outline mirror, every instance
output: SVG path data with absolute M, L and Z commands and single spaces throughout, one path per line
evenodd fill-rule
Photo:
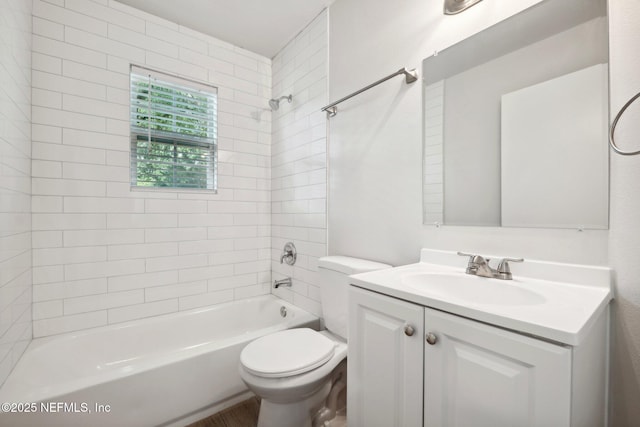
M 520 227 L 608 229 L 608 35 L 605 0 L 546 0 L 428 58 L 423 61 L 423 219 L 425 224 Z

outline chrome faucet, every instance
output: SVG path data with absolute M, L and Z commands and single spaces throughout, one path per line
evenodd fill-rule
M 458 252 L 458 256 L 466 256 L 470 258 L 466 270 L 466 274 L 489 278 L 494 278 L 504 280 L 512 280 L 512 274 L 510 270 L 509 262 L 523 262 L 524 258 L 504 258 L 500 260 L 497 269 L 492 268 L 489 263 L 491 259 L 478 255 Z
M 287 278 L 279 280 L 275 280 L 274 283 L 274 288 L 278 288 L 281 286 L 291 287 L 292 285 L 292 281 L 291 277 L 287 277 Z

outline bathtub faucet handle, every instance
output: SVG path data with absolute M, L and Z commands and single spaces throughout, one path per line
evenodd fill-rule
M 296 261 L 297 257 L 297 253 L 295 245 L 291 242 L 287 242 L 284 247 L 283 253 L 280 259 L 280 264 L 283 264 L 285 262 L 289 265 L 294 265 Z

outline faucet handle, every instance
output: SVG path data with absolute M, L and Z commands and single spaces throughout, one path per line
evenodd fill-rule
M 512 274 L 510 269 L 509 262 L 522 262 L 525 260 L 522 258 L 503 258 L 499 263 L 497 270 L 497 274 L 503 279 L 509 280 L 512 279 Z
M 466 274 L 475 274 L 478 269 L 480 264 L 485 264 L 489 260 L 485 260 L 482 256 L 474 254 L 459 252 L 458 250 L 457 255 L 461 256 L 465 256 L 469 257 L 469 258 L 466 270 Z

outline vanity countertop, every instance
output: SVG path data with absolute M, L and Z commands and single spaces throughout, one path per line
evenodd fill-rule
M 413 264 L 351 276 L 351 284 L 369 290 L 486 323 L 565 344 L 576 346 L 582 342 L 597 319 L 606 309 L 612 297 L 610 285 L 610 272 L 608 268 L 532 261 L 512 266 L 513 280 L 501 280 L 465 274 L 466 261 L 452 252 L 423 250 L 420 263 Z

